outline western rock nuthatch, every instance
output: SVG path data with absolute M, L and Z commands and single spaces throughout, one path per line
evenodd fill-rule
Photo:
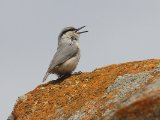
M 79 39 L 80 34 L 88 32 L 89 31 L 84 31 L 80 32 L 79 30 L 80 30 L 86 26 L 82 26 L 82 27 L 75 29 L 77 28 L 71 27 L 67 27 L 63 29 L 59 35 L 58 40 L 58 45 L 57 50 L 53 58 L 43 79 L 43 83 L 45 81 L 50 74 L 57 74 L 60 79 L 61 77 L 72 73 L 75 69 L 78 63 L 80 58 L 80 54 Z

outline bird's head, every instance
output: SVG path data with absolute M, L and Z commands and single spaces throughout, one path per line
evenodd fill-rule
M 74 41 L 72 40 L 78 41 L 79 39 L 80 34 L 88 32 L 89 31 L 84 31 L 80 32 L 79 30 L 80 30 L 86 26 L 83 26 L 79 28 L 69 27 L 64 28 L 59 35 L 58 40 L 58 44 L 63 41 L 65 42 L 66 40 L 66 42 L 69 41 Z

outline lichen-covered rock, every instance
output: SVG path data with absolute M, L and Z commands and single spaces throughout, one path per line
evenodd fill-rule
M 45 84 L 40 85 L 32 91 L 29 92 L 18 99 L 13 110 L 12 115 L 15 120 L 67 120 L 65 119 L 74 120 L 96 120 L 100 119 L 111 120 L 150 120 L 154 119 L 159 120 L 160 118 L 160 60 L 153 59 L 151 60 L 139 61 L 107 66 L 102 68 L 97 69 L 92 72 L 83 73 L 79 75 L 74 75 L 62 81 L 56 82 L 49 82 Z
M 124 101 L 120 104 L 123 104 L 121 108 L 118 110 L 116 112 L 112 117 L 112 120 L 124 120 L 122 119 L 129 120 L 159 120 L 160 118 L 160 76 L 159 78 L 155 78 L 155 80 L 139 92 L 134 94 L 134 95 Z

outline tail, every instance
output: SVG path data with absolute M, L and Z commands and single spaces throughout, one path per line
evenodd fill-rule
M 42 82 L 44 82 L 50 74 L 51 73 L 46 72 L 45 76 L 44 77 Z

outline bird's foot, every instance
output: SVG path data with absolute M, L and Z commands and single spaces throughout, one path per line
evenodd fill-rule
M 81 71 L 77 71 L 79 72 L 75 72 L 71 75 L 79 75 L 83 72 Z
M 59 76 L 57 80 L 63 80 L 71 76 L 71 75 L 72 74 L 69 73 Z
M 71 74 L 66 74 L 58 76 L 59 77 L 55 80 L 51 82 L 54 84 L 59 84 L 65 80 L 67 78 L 71 76 Z

